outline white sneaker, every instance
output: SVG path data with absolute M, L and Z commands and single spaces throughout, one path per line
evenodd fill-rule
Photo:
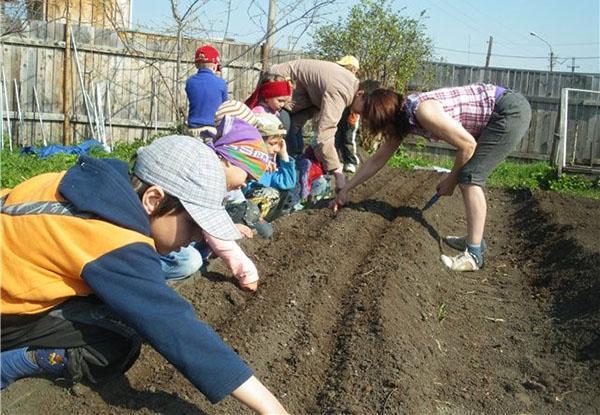
M 441 255 L 442 262 L 450 269 L 456 271 L 475 271 L 479 270 L 479 266 L 477 264 L 475 258 L 466 250 L 460 254 L 456 256 L 452 257 L 445 255 Z
M 354 173 L 355 173 L 357 169 L 356 165 L 350 163 L 346 163 L 348 164 L 345 164 L 343 169 L 345 172 Z

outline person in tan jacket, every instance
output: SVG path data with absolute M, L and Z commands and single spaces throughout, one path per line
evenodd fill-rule
M 309 59 L 300 59 L 272 66 L 268 72 L 279 75 L 291 80 L 294 85 L 291 113 L 292 115 L 291 136 L 296 136 L 306 122 L 317 114 L 316 139 L 317 145 L 315 152 L 325 171 L 334 174 L 336 179 L 336 188 L 344 188 L 345 181 L 342 171 L 342 166 L 335 147 L 335 135 L 338 123 L 344 110 L 350 106 L 352 112 L 361 113 L 365 95 L 379 87 L 379 82 L 371 80 L 359 82 L 353 73 L 334 62 Z M 303 148 L 296 143 L 287 143 L 291 153 L 296 155 L 301 153 Z

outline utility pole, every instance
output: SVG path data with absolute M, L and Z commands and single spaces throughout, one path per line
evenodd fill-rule
M 575 63 L 575 59 L 577 58 L 573 57 L 570 59 L 572 60 L 572 64 L 571 65 L 567 65 L 567 67 L 571 68 L 571 72 L 573 73 L 575 72 L 575 68 L 579 68 L 578 64 L 576 67 Z
M 269 65 L 269 55 L 271 47 L 274 43 L 273 38 L 274 38 L 275 22 L 277 11 L 277 5 L 276 0 L 269 0 L 268 18 L 266 35 L 265 42 L 262 47 L 261 53 L 262 61 L 262 67 L 263 71 L 266 71 Z
M 550 56 L 549 71 L 552 72 L 553 72 L 554 60 L 554 54 L 551 48 L 550 52 Z
M 493 38 L 491 35 L 488 42 L 488 48 L 487 53 L 485 66 L 486 68 L 489 67 L 491 55 L 492 48 Z
M 70 122 L 71 112 L 72 107 L 71 98 L 72 63 L 71 54 L 71 25 L 70 0 L 66 0 L 66 16 L 64 40 L 65 45 L 63 67 L 63 137 L 63 145 L 72 145 L 72 134 Z

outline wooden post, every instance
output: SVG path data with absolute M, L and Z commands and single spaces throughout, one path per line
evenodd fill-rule
M 262 72 L 264 72 L 268 70 L 269 62 L 269 58 L 268 45 L 264 42 L 261 46 L 261 54 L 262 68 Z
M 71 84 L 72 80 L 71 40 L 70 4 L 70 0 L 66 0 L 66 19 L 64 37 L 65 48 L 64 52 L 63 73 L 63 113 L 64 117 L 63 122 L 63 141 L 64 145 L 71 145 L 73 141 L 72 133 L 70 123 L 70 115 L 72 107 L 72 95 L 71 97 L 72 88 Z
M 9 149 L 12 153 L 13 148 L 12 145 L 12 136 L 11 127 L 10 122 L 11 124 L 10 114 L 8 105 L 8 92 L 7 88 L 8 88 L 4 69 L 4 65 L 2 65 L 1 74 L 2 72 L 2 90 L 0 93 L 3 93 L 4 107 L 6 114 L 6 120 L 9 143 Z M 0 140 L 3 140 L 3 137 L 0 137 Z
M 556 146 L 553 157 L 553 161 L 557 167 L 559 177 L 562 173 L 562 171 L 565 164 L 566 157 L 564 145 L 566 141 L 568 113 L 568 88 L 562 88 L 560 103 L 560 112 L 559 135 L 556 141 Z
M 267 71 L 269 64 L 269 54 L 273 44 L 274 44 L 274 38 L 275 22 L 277 11 L 277 4 L 276 0 L 269 0 L 268 18 L 265 42 L 262 46 L 261 52 L 262 64 L 262 68 L 263 72 Z

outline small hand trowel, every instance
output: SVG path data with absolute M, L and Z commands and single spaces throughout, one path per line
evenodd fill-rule
M 426 204 L 422 209 L 422 213 L 423 212 L 427 210 L 433 206 L 438 200 L 440 196 L 437 192 Z

